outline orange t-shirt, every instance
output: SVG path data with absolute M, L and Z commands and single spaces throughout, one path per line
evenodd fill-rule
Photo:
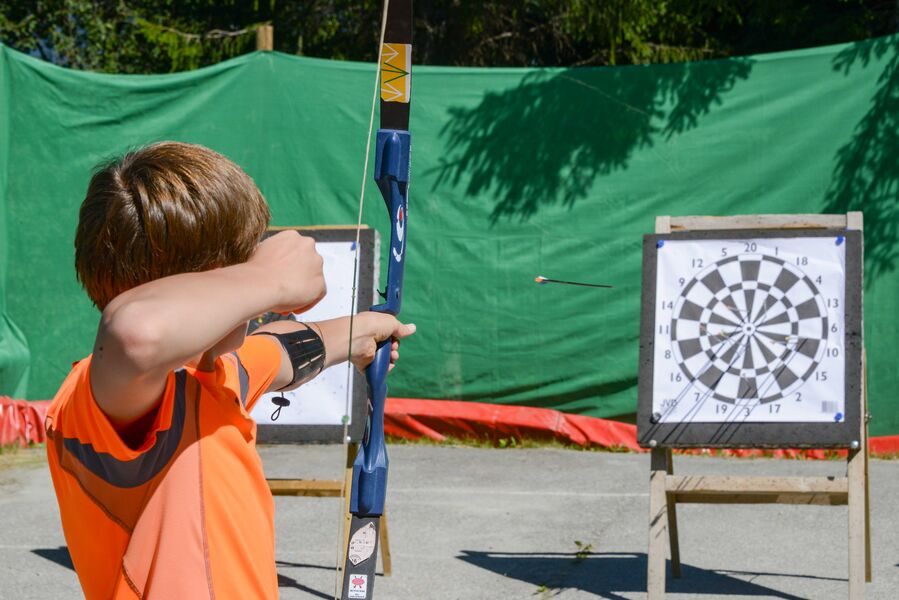
M 89 378 L 91 356 L 75 364 L 53 401 L 47 417 L 49 465 L 58 500 L 64 533 L 77 574 L 87 599 L 269 599 L 278 597 L 274 552 L 274 504 L 255 445 L 257 425 L 248 414 L 253 404 L 275 378 L 280 362 L 279 344 L 269 336 L 250 336 L 239 351 L 219 357 L 213 373 L 186 368 L 171 373 L 155 418 L 139 448 L 129 449 L 93 398 Z

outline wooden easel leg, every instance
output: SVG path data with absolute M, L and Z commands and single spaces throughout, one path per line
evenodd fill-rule
M 869 583 L 872 581 L 872 567 L 870 517 L 870 492 L 868 468 L 868 453 L 866 448 L 865 454 L 864 485 L 865 509 L 865 581 Z
M 669 536 L 669 543 L 671 559 L 672 576 L 675 578 L 681 578 L 681 570 L 676 511 L 676 502 L 673 495 L 666 495 L 667 512 Z M 669 475 L 673 475 L 673 453 L 671 449 L 665 449 L 667 467 L 665 472 Z
M 861 437 L 861 451 L 864 456 L 864 487 L 865 509 L 865 582 L 872 582 L 871 530 L 870 525 L 870 496 L 868 431 L 867 374 L 867 365 L 866 350 L 862 348 L 862 376 L 863 380 L 862 391 L 863 395 L 862 402 Z
M 668 538 L 668 519 L 667 498 L 665 480 L 668 462 L 665 449 L 653 449 L 651 453 L 649 530 L 649 542 L 647 556 L 647 600 L 660 600 L 664 597 L 666 573 L 666 542 Z
M 871 544 L 870 517 L 870 491 L 868 469 L 868 456 L 866 450 L 865 455 L 865 463 L 864 476 L 865 482 L 864 486 L 865 508 L 865 582 L 872 582 L 872 567 Z
M 352 520 L 352 516 L 350 512 L 350 503 L 352 486 L 353 466 L 358 449 L 359 443 L 349 443 L 347 446 L 347 452 L 345 464 L 344 495 L 344 512 L 343 535 L 343 549 L 347 548 L 350 532 L 350 528 Z M 342 569 L 343 565 L 338 565 L 338 569 Z
M 384 576 L 391 576 L 392 572 L 392 562 L 389 542 L 388 525 L 387 511 L 385 506 L 383 515 L 381 517 L 379 536 L 379 544 Z
M 849 450 L 848 471 L 849 545 L 849 600 L 861 600 L 865 595 L 866 565 L 867 548 L 866 541 L 866 500 L 864 475 L 865 467 L 865 451 L 859 450 Z

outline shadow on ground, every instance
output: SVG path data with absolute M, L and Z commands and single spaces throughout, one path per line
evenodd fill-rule
M 45 548 L 31 549 L 32 553 L 68 569 L 74 571 L 74 567 L 67 546 L 60 546 L 56 548 Z M 316 590 L 300 583 L 297 580 L 278 572 L 278 585 L 282 588 L 293 588 L 315 597 L 329 600 L 333 599 L 333 594 Z M 334 571 L 334 566 L 327 566 L 277 561 L 276 564 L 279 570 L 288 569 L 308 569 Z
M 510 553 L 463 550 L 458 559 L 501 575 L 532 583 L 536 588 L 535 597 L 550 598 L 563 589 L 576 589 L 610 600 L 626 600 L 620 593 L 646 592 L 647 559 L 645 553 L 621 553 L 617 552 L 581 554 L 569 553 Z M 681 563 L 682 577 L 674 580 L 668 572 L 667 591 L 673 593 L 687 593 L 717 598 L 730 595 L 759 596 L 789 600 L 807 600 L 803 597 L 781 592 L 746 580 L 760 576 L 770 576 L 832 581 L 845 581 L 845 579 L 778 573 L 716 571 L 701 568 Z
M 332 600 L 334 596 L 330 594 L 319 591 L 304 585 L 300 583 L 296 580 L 280 573 L 278 573 L 278 584 L 279 588 L 290 588 L 299 590 L 314 597 L 328 600 Z
M 646 554 L 617 552 L 581 554 L 575 553 L 512 553 L 463 550 L 458 559 L 501 576 L 528 582 L 535 586 L 535 595 L 550 598 L 564 589 L 576 589 L 610 600 L 627 600 L 621 593 L 646 591 Z M 772 597 L 787 600 L 807 600 L 803 597 L 786 593 L 746 580 L 760 576 L 769 576 L 826 581 L 845 581 L 845 579 L 793 574 L 732 571 L 716 571 L 682 564 L 682 576 L 678 580 L 668 576 L 667 591 L 673 593 L 686 593 L 716 597 L 731 595 Z M 67 547 L 32 549 L 32 553 L 68 569 L 74 569 Z M 296 589 L 317 598 L 331 599 L 333 594 L 308 587 L 291 577 L 278 572 L 278 587 Z M 328 566 L 277 561 L 279 571 L 290 569 L 334 570 L 333 566 Z
M 276 565 L 278 569 L 278 582 L 279 588 L 294 588 L 317 598 L 323 598 L 329 600 L 333 599 L 333 592 L 329 593 L 319 591 L 302 584 L 295 579 L 287 576 L 280 572 L 286 569 L 293 569 L 306 570 L 304 569 L 333 571 L 336 569 L 332 566 L 328 566 L 282 561 L 276 561 Z
M 60 546 L 56 548 L 44 548 L 32 549 L 31 552 L 36 555 L 55 563 L 70 570 L 74 571 L 74 567 L 68 550 L 66 546 Z
M 332 600 L 334 596 L 332 591 L 325 592 L 314 589 L 300 583 L 295 579 L 285 575 L 281 572 L 288 569 L 309 570 L 322 570 L 334 572 L 336 568 L 332 565 L 320 565 L 300 563 L 296 563 L 285 561 L 276 561 L 276 565 L 279 571 L 278 576 L 278 583 L 280 588 L 294 588 L 317 598 L 322 598 Z M 379 571 L 375 573 L 379 577 L 383 577 L 383 572 Z

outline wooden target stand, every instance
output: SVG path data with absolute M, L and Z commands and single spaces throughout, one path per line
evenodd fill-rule
M 644 437 L 639 442 L 651 449 L 650 476 L 649 540 L 647 558 L 647 600 L 660 600 L 665 596 L 667 547 L 670 551 L 672 576 L 678 579 L 681 575 L 676 512 L 676 504 L 773 504 L 848 505 L 848 597 L 853 600 L 865 597 L 865 583 L 871 581 L 870 513 L 869 503 L 867 409 L 864 349 L 860 345 L 860 384 L 854 397 L 845 396 L 847 413 L 856 402 L 859 416 L 857 433 L 848 445 L 847 472 L 845 477 L 678 476 L 674 474 L 672 447 L 697 447 L 697 445 L 671 445 Z M 762 215 L 723 217 L 656 217 L 656 234 L 691 231 L 764 230 L 781 230 L 786 238 L 792 230 L 813 230 L 820 229 L 861 231 L 863 227 L 862 212 L 850 212 L 844 215 Z M 641 376 L 644 362 L 644 340 L 641 338 Z M 647 281 L 644 272 L 644 296 Z M 648 314 L 644 304 L 644 320 Z M 822 446 L 806 445 L 809 449 Z M 830 444 L 824 447 L 840 447 Z
M 320 497 L 335 497 L 344 499 L 343 540 L 342 548 L 347 547 L 349 533 L 352 516 L 350 512 L 350 492 L 352 484 L 353 464 L 360 444 L 353 442 L 346 445 L 347 450 L 345 463 L 344 480 L 266 479 L 273 496 Z M 384 576 L 389 576 L 393 573 L 388 531 L 387 508 L 381 517 L 379 537 L 379 552 L 381 557 Z M 342 571 L 343 565 L 338 563 L 337 570 Z

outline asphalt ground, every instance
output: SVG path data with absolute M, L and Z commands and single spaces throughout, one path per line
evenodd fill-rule
M 389 525 L 394 575 L 375 580 L 376 598 L 393 600 L 568 599 L 594 598 L 627 599 L 645 598 L 648 528 L 648 456 L 644 454 L 588 452 L 558 449 L 491 449 L 413 445 L 390 446 Z M 847 507 L 772 505 L 691 505 L 678 507 L 683 576 L 668 580 L 668 598 L 749 599 L 838 599 L 847 597 Z M 0 462 L 0 512 L 0 599 L 17 600 L 82 597 L 65 546 L 48 472 L 40 449 Z M 277 497 L 276 501 L 277 555 L 281 599 L 332 598 L 341 501 L 334 498 Z M 899 599 L 899 461 L 871 460 L 873 580 L 867 587 L 868 599 Z M 772 459 L 731 459 L 677 456 L 676 473 L 735 475 L 844 475 L 846 462 Z M 268 476 L 333 479 L 342 477 L 343 449 L 334 445 L 261 448 Z

